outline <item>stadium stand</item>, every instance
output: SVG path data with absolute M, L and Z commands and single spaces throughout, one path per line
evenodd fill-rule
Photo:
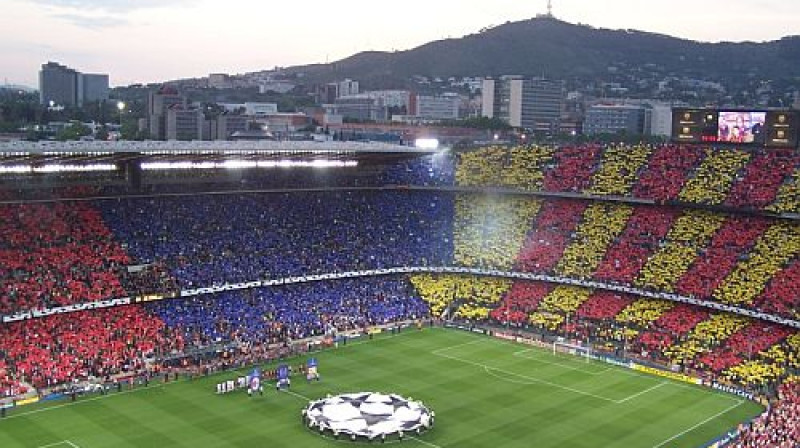
M 426 275 L 412 275 L 410 280 L 420 295 L 429 305 L 433 316 L 441 316 L 453 305 L 457 306 L 452 315 L 465 319 L 484 320 L 489 317 L 490 307 L 499 303 L 503 294 L 511 287 L 511 281 L 503 279 L 468 276 L 440 275 Z
M 739 172 L 748 162 L 750 154 L 743 151 L 710 149 L 705 149 L 706 154 L 703 161 L 694 173 L 688 180 L 678 198 L 687 202 L 713 205 L 720 204 L 726 199 L 733 183 Z
M 589 187 L 597 167 L 598 159 L 601 154 L 602 147 L 598 145 L 587 145 L 574 147 L 570 146 L 561 148 L 553 155 L 556 166 L 545 174 L 544 187 L 546 191 L 557 192 L 582 192 Z
M 617 238 L 622 231 L 633 210 L 628 206 L 614 204 L 594 203 L 587 207 L 583 214 L 582 221 L 576 229 L 572 244 L 566 248 L 554 272 L 566 277 L 582 279 L 592 277 L 607 250 L 610 243 Z
M 154 302 L 147 305 L 148 310 L 163 321 L 193 347 L 198 348 L 233 342 L 244 343 L 275 344 L 348 330 L 352 330 L 399 321 L 421 318 L 429 314 L 428 306 L 411 291 L 407 282 L 402 279 L 384 278 L 374 278 L 311 283 L 224 293 L 196 298 Z
M 556 266 L 564 252 L 573 232 L 577 226 L 585 209 L 588 204 L 580 201 L 554 200 L 545 203 L 536 219 L 534 226 L 528 235 L 517 257 L 516 266 L 521 270 L 527 272 L 548 272 Z
M 625 229 L 618 239 L 611 245 L 595 274 L 596 279 L 621 283 L 632 283 L 648 259 L 657 249 L 669 230 L 677 214 L 676 210 L 671 208 L 635 207 L 634 212 L 628 221 Z
M 710 296 L 716 288 L 731 271 L 738 261 L 743 253 L 748 253 L 755 241 L 765 231 L 770 223 L 765 219 L 749 217 L 732 217 L 726 220 L 710 241 L 709 246 L 705 248 L 689 269 L 676 284 L 676 291 L 682 294 L 705 298 Z
M 473 267 L 495 267 L 505 269 L 511 268 L 515 257 L 524 241 L 532 219 L 539 211 L 542 203 L 538 200 L 521 197 L 459 195 L 456 199 L 453 237 L 455 249 L 454 262 L 459 265 Z
M 750 163 L 746 166 L 745 171 L 734 184 L 725 203 L 730 206 L 740 208 L 763 209 L 776 201 L 778 193 L 785 179 L 790 176 L 800 160 L 792 151 L 776 150 L 757 152 L 751 159 Z
M 0 290 L 0 314 L 25 309 L 35 309 L 75 303 L 101 300 L 126 295 L 118 276 L 121 267 L 129 263 L 130 259 L 122 247 L 115 242 L 110 231 L 105 225 L 100 214 L 86 203 L 67 203 L 0 205 Z
M 490 313 L 492 319 L 497 322 L 504 324 L 510 323 L 516 325 L 526 324 L 529 320 L 530 313 L 537 309 L 541 300 L 551 292 L 554 286 L 550 284 L 541 282 L 535 282 L 515 281 L 508 292 L 503 296 L 502 303 Z
M 453 240 L 439 237 L 451 233 L 453 211 L 452 196 L 425 193 L 365 192 L 310 192 L 286 194 L 233 194 L 220 201 L 216 196 L 201 195 L 189 197 L 104 201 L 97 203 L 117 237 L 126 242 L 130 254 L 143 263 L 162 262 L 169 268 L 183 288 L 203 287 L 219 284 L 250 281 L 263 278 L 403 266 L 447 265 L 452 257 Z
M 738 440 L 733 443 L 732 448 L 751 448 L 764 447 L 791 448 L 800 445 L 800 425 L 797 425 L 797 417 L 800 413 L 800 382 L 795 380 L 780 386 L 778 393 L 779 397 L 767 411 L 744 428 Z
M 570 286 L 558 286 L 542 299 L 537 310 L 530 315 L 530 320 L 533 325 L 539 326 L 550 330 L 554 330 L 559 326 L 570 320 L 581 305 L 588 300 L 592 293 L 592 289 Z
M 95 311 L 88 311 L 70 314 L 58 315 L 0 326 L 0 350 L 9 366 L 13 366 L 17 379 L 23 379 L 38 388 L 51 386 L 71 381 L 76 378 L 101 377 L 116 373 L 136 371 L 144 368 L 145 358 L 167 350 L 171 347 L 180 348 L 180 340 L 172 337 L 162 321 L 149 314 L 141 306 L 129 306 Z
M 665 145 L 654 151 L 647 167 L 643 169 L 638 181 L 633 187 L 633 196 L 635 197 L 663 202 L 676 199 L 686 181 L 687 177 L 703 158 L 705 154 L 690 147 L 685 146 Z
M 617 196 L 630 196 L 634 184 L 637 179 L 639 171 L 648 159 L 653 148 L 648 146 L 640 145 L 629 147 L 622 145 L 615 145 L 605 149 L 603 160 L 593 178 L 591 187 L 585 192 L 594 195 Z
M 738 213 L 742 211 L 800 212 L 798 157 L 786 152 L 752 152 L 669 145 L 657 146 L 591 146 L 490 148 L 405 162 L 366 182 L 435 186 L 504 187 L 544 193 L 570 193 L 569 197 L 512 195 L 433 191 L 344 191 L 154 197 L 0 206 L 0 313 L 127 296 L 174 293 L 182 289 L 289 276 L 408 266 L 463 266 L 546 274 L 691 296 L 800 319 L 800 227 L 792 220 Z M 784 380 L 800 371 L 800 333 L 787 327 L 690 305 L 577 286 L 483 277 L 427 275 L 345 280 L 233 292 L 47 317 L 0 326 L 0 388 L 5 391 L 24 388 L 26 382 L 39 387 L 144 368 L 145 361 L 226 344 L 270 344 L 431 315 L 486 323 L 578 339 L 587 338 L 640 359 L 768 394 L 779 388 L 781 395 L 766 414 L 751 424 L 737 446 L 780 446 L 798 438 L 786 416 L 798 411 L 798 385 Z M 91 197 L 103 192 L 89 187 L 68 193 Z M 176 185 L 155 191 L 193 191 L 189 186 Z M 613 196 L 614 201 L 593 200 L 582 195 Z M 653 200 L 653 204 L 618 201 L 622 199 Z

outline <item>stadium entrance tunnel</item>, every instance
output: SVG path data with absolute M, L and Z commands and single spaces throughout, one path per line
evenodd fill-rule
M 355 442 L 397 442 L 420 435 L 433 427 L 435 413 L 421 402 L 397 395 L 372 392 L 360 392 L 338 395 L 311 401 L 301 412 L 304 425 L 310 430 L 318 433 L 323 437 Z

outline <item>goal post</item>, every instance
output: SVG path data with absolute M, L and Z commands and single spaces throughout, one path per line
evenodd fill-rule
M 559 341 L 554 341 L 552 345 L 552 350 L 554 356 L 560 353 L 567 354 L 574 356 L 579 356 L 584 358 L 586 362 L 589 362 L 592 356 L 592 352 L 591 347 L 563 342 Z

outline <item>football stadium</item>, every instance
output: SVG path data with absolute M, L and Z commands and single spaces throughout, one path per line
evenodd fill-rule
M 681 141 L 667 144 L 494 145 L 457 149 L 362 142 L 0 142 L 0 446 L 30 448 L 294 446 L 317 447 L 382 444 L 436 448 L 465 447 L 798 447 L 800 442 L 800 160 L 797 149 Z

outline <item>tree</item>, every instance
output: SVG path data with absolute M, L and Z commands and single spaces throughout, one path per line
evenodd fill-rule
M 81 123 L 75 122 L 66 127 L 59 132 L 56 136 L 56 140 L 63 141 L 74 140 L 78 140 L 82 137 L 86 136 L 91 135 L 91 129 Z
M 109 136 L 109 134 L 108 130 L 105 125 L 99 127 L 95 135 L 95 139 L 97 140 L 104 141 L 108 140 Z
M 133 119 L 128 119 L 123 121 L 120 132 L 120 138 L 123 140 L 141 141 L 147 139 L 147 131 L 140 131 L 139 129 L 137 120 Z

